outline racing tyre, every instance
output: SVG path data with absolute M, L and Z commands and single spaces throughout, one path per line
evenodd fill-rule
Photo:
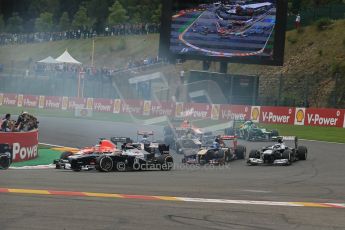
M 232 128 L 227 128 L 224 130 L 224 134 L 227 135 L 235 135 L 234 129 L 231 127 Z
M 235 154 L 238 160 L 239 159 L 245 159 L 246 155 L 246 147 L 241 145 L 237 145 L 237 148 L 235 150 Z
M 305 146 L 298 146 L 297 151 L 297 155 L 299 160 L 306 160 L 307 158 L 307 147 Z
M 112 157 L 106 156 L 102 156 L 98 158 L 96 163 L 97 167 L 98 170 L 102 172 L 108 172 L 112 171 L 113 167 L 113 163 L 114 163 L 112 159 L 110 158 Z
M 249 153 L 249 158 L 253 158 L 258 159 L 260 158 L 260 155 L 258 151 L 256 150 L 251 150 Z
M 73 153 L 68 151 L 67 152 L 63 152 L 60 156 L 60 159 L 67 160 L 69 156 L 73 155 Z
M 285 150 L 282 155 L 282 159 L 288 159 L 288 164 L 286 165 L 290 165 L 292 162 L 292 152 L 289 150 Z
M 170 171 L 172 169 L 173 165 L 173 159 L 171 155 L 168 155 L 164 154 L 166 155 L 162 155 L 157 158 L 157 161 L 160 166 L 160 169 L 163 171 Z
M 4 169 L 4 170 L 8 169 L 11 163 L 11 159 L 9 157 L 5 156 L 0 156 L 0 169 Z
M 271 135 L 271 137 L 278 137 L 279 136 L 279 132 L 276 130 L 272 130 Z
M 165 136 L 164 140 L 164 144 L 168 145 L 172 148 L 173 148 L 175 147 L 175 143 L 173 135 L 167 135 L 169 136 Z

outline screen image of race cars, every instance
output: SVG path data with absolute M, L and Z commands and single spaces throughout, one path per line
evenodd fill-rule
M 109 139 L 102 138 L 97 145 L 80 149 L 75 152 L 68 151 L 62 153 L 60 159 L 54 160 L 54 163 L 57 169 L 70 169 L 74 171 L 89 170 L 96 169 L 100 172 L 142 170 L 157 170 L 168 171 L 172 169 L 173 165 L 173 159 L 169 152 L 169 147 L 164 144 L 160 144 L 155 142 L 148 142 L 146 138 L 144 142 L 140 142 L 134 143 L 129 137 L 113 137 Z
M 308 156 L 308 151 L 307 147 L 298 144 L 298 138 L 294 136 L 290 136 L 286 137 L 280 136 L 276 138 L 277 143 L 267 146 L 263 147 L 260 149 L 254 149 L 249 152 L 249 155 L 247 160 L 247 164 L 252 166 L 257 165 L 286 165 L 286 166 L 290 165 L 294 162 L 300 160 L 306 160 Z
M 198 56 L 206 56 L 232 58 L 232 57 L 241 58 L 266 59 L 273 60 L 274 39 L 277 9 L 277 0 L 255 1 L 242 0 L 222 1 L 190 1 L 181 1 L 174 1 L 173 8 L 173 13 L 171 25 L 170 47 L 170 51 L 175 54 L 182 54 Z

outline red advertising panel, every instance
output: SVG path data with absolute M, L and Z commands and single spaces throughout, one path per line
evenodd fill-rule
M 138 115 L 142 115 L 143 109 L 143 107 L 144 101 L 138 100 L 133 100 L 129 99 L 127 100 L 122 100 L 121 113 L 126 114 Z
M 206 119 L 211 117 L 211 110 L 212 106 L 210 104 L 192 103 L 185 103 L 183 107 L 183 111 L 182 116 L 185 117 L 195 119 Z
M 295 108 L 293 107 L 275 107 L 265 106 L 261 106 L 260 111 L 260 123 L 271 124 L 294 124 Z
M 45 101 L 44 108 L 47 109 L 59 109 L 61 108 L 62 98 L 60 97 L 49 96 L 45 96 Z
M 304 125 L 309 126 L 319 126 L 338 127 L 343 127 L 344 125 L 344 112 L 345 110 L 335 109 L 325 109 L 307 108 L 305 111 L 304 121 Z
M 68 106 L 68 110 L 74 110 L 76 108 L 86 108 L 87 99 L 85 98 L 80 98 L 73 97 L 69 98 Z
M 155 101 L 157 102 L 151 102 L 151 116 L 166 116 L 170 117 L 174 116 L 175 110 L 175 108 L 174 103 L 170 102 L 159 102 Z
M 23 98 L 23 107 L 28 108 L 37 108 L 38 106 L 39 100 L 39 96 L 29 95 L 24 95 Z
M 34 130 L 36 131 L 24 132 L 0 132 L 0 137 L 1 143 L 6 143 L 12 146 L 13 160 L 13 162 L 27 161 L 28 160 L 33 159 L 38 157 L 38 130 Z
M 220 110 L 219 119 L 222 120 L 249 120 L 250 118 L 251 107 L 250 106 L 234 105 L 220 105 Z
M 112 99 L 93 99 L 93 110 L 96 112 L 107 112 L 109 113 L 113 111 L 114 104 L 114 100 Z
M 9 94 L 5 93 L 3 96 L 3 105 L 6 106 L 17 106 L 17 101 L 18 97 L 17 94 Z

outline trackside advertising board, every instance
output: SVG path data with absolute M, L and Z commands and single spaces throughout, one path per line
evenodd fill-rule
M 1 143 L 6 143 L 12 146 L 13 160 L 13 162 L 18 162 L 25 161 L 37 158 L 38 156 L 38 130 L 33 130 L 35 131 L 25 132 L 0 132 L 0 137 Z
M 166 116 L 174 118 L 201 119 L 207 119 L 224 121 L 233 120 L 247 120 L 251 119 L 255 122 L 267 124 L 282 124 L 312 126 L 320 126 L 345 128 L 345 109 L 334 109 L 312 108 L 260 106 L 216 104 L 190 103 L 162 101 L 137 100 L 129 99 L 125 100 L 119 99 L 85 98 L 42 96 L 0 93 L 0 106 L 13 106 L 23 108 L 29 108 L 50 109 L 74 111 L 76 108 L 81 109 L 81 108 L 88 109 L 94 112 L 135 115 L 149 118 L 154 117 Z

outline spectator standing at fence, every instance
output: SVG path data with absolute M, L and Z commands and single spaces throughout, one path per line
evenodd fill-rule
M 295 21 L 295 26 L 297 30 L 300 28 L 301 21 L 301 17 L 300 14 L 297 14 Z
M 11 131 L 9 125 L 11 115 L 10 114 L 6 114 L 4 119 L 2 120 L 1 127 L 1 131 L 4 132 L 9 132 Z

